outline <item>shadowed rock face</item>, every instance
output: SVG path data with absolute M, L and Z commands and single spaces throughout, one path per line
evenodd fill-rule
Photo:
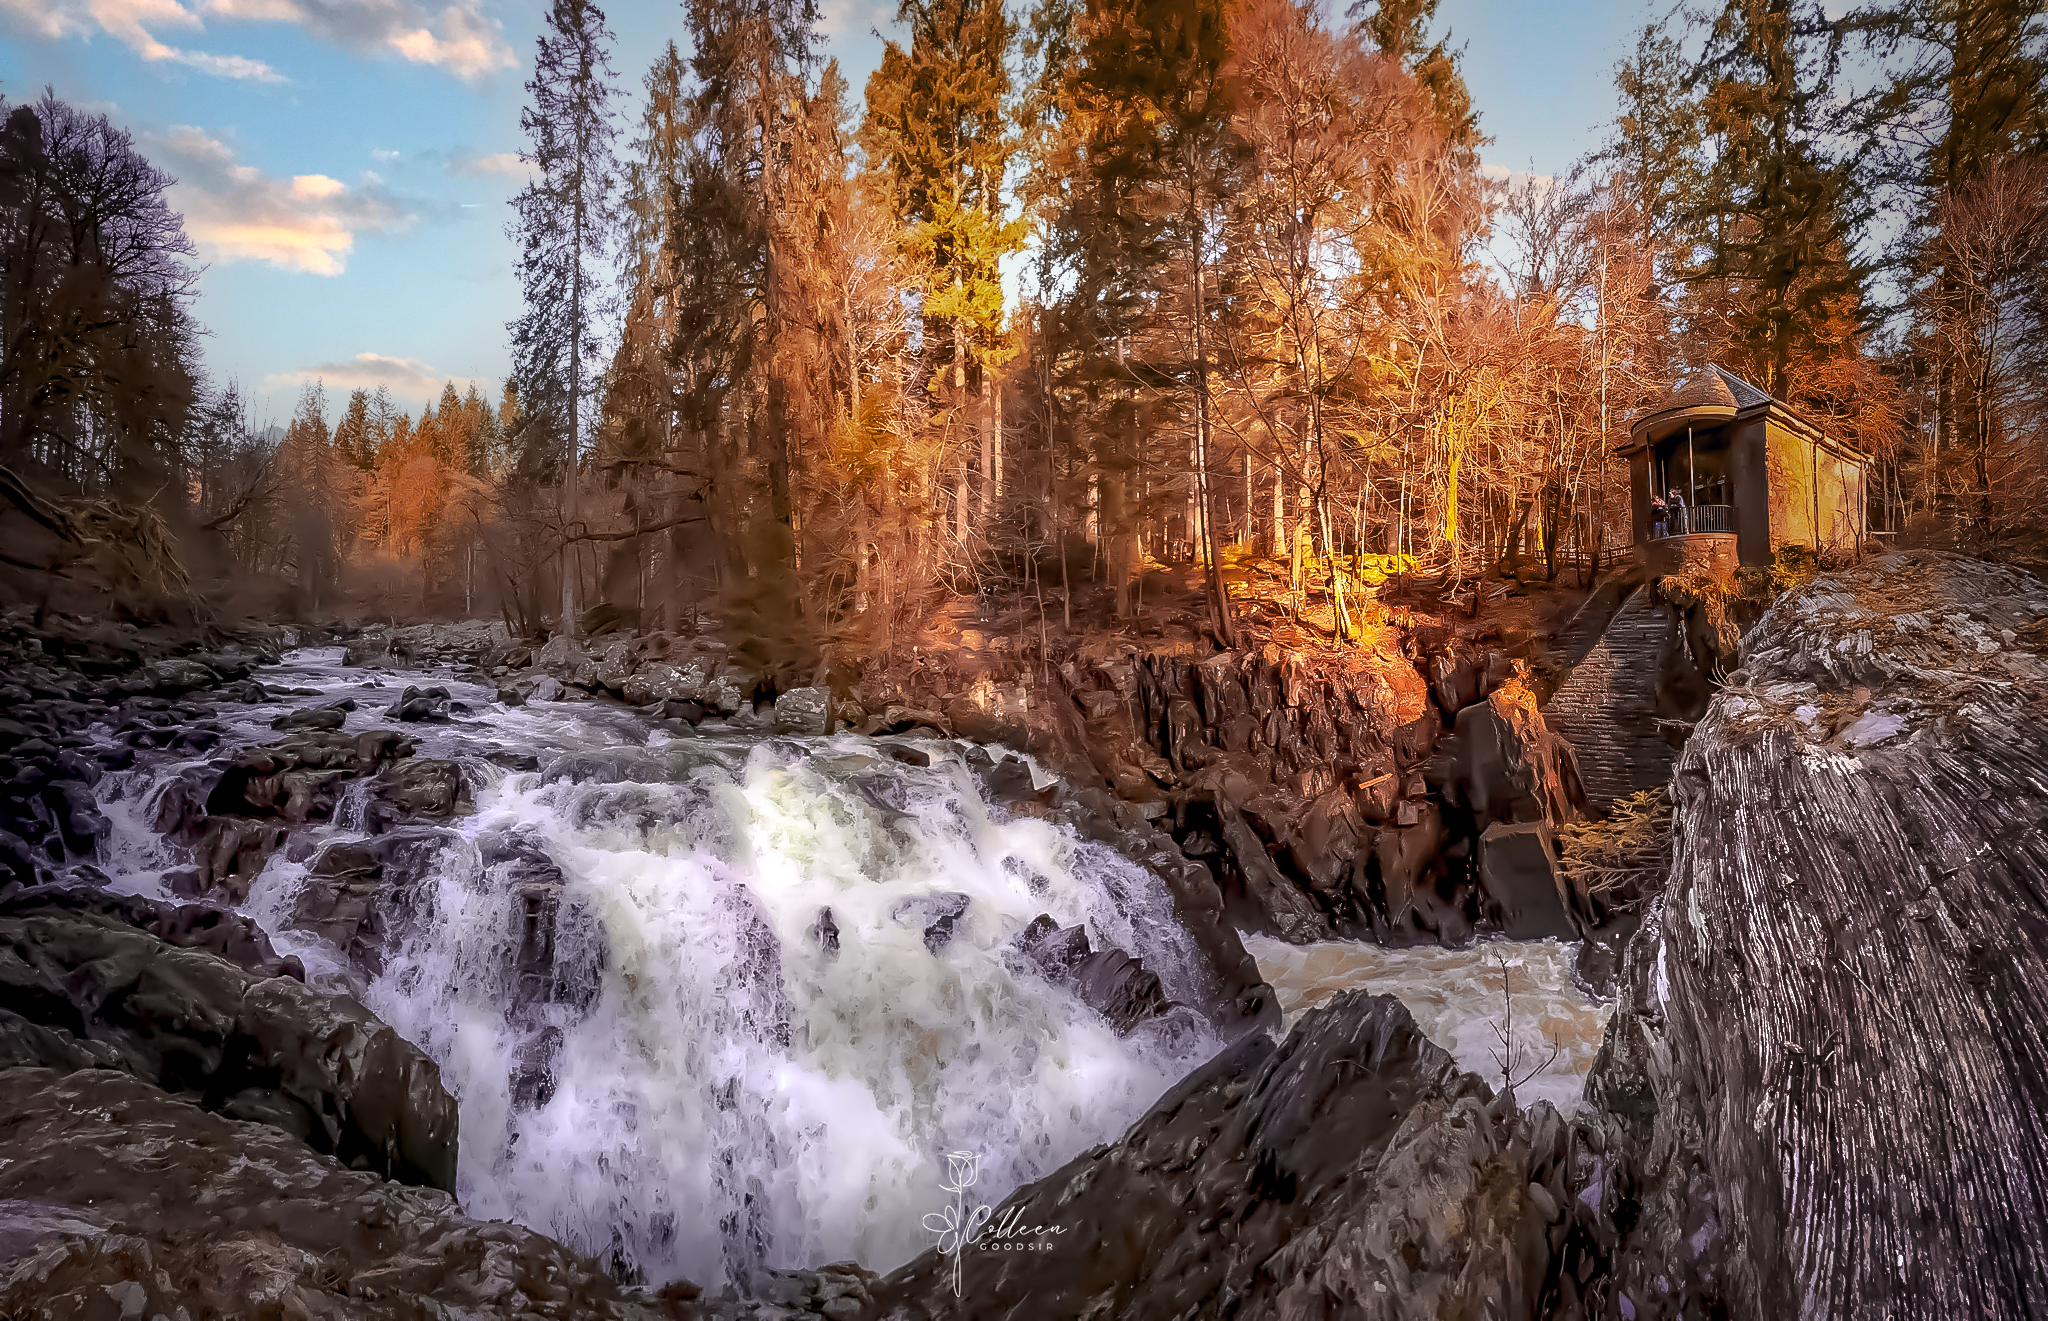
M 408 1318 L 435 1316 L 554 1318 L 676 1318 L 701 1316 L 688 1286 L 660 1294 L 621 1289 L 593 1262 L 517 1224 L 471 1221 L 445 1192 L 397 1185 L 345 1166 L 272 1128 L 216 1116 L 120 1073 L 17 1068 L 0 1074 L 0 1314 L 25 1317 L 254 1317 Z
M 2048 653 L 2048 588 L 2020 571 L 1929 553 L 1885 556 L 1822 578 L 1777 603 L 1744 642 L 1743 661 L 1699 723 L 1676 769 L 1673 879 L 1630 952 L 1626 991 L 1588 1092 L 1640 1131 L 1643 1213 L 1616 1277 L 1639 1316 L 1814 1316 L 2040 1316 L 2048 1304 L 2048 992 Z
M 435 1064 L 349 997 L 324 995 L 302 985 L 296 965 L 275 959 L 261 933 L 240 919 L 128 897 L 30 891 L 0 901 L 0 1066 L 122 1069 L 210 1110 L 273 1126 L 351 1165 L 406 1182 L 453 1188 L 458 1117 Z
M 1307 1015 L 1281 1045 L 1260 1033 L 1243 1039 L 1169 1093 L 1114 1146 L 1097 1148 L 1006 1201 L 962 1262 L 961 1292 L 955 1296 L 951 1259 L 929 1252 L 887 1278 L 877 1291 L 878 1313 L 895 1321 L 929 1318 L 1033 1317 L 1172 1318 L 1195 1317 L 1386 1318 L 1578 1315 L 1578 1280 L 1597 1275 L 1614 1235 L 1611 1195 L 1600 1190 L 1602 1136 L 1568 1127 L 1548 1105 L 1518 1112 L 1424 1037 L 1397 999 L 1349 991 Z

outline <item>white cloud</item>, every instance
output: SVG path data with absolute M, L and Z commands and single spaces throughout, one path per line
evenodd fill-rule
M 282 82 L 283 77 L 264 62 L 239 56 L 224 56 L 172 46 L 157 38 L 155 31 L 171 29 L 195 32 L 204 29 L 200 14 L 175 0 L 0 0 L 0 12 L 35 34 L 50 39 L 90 35 L 97 30 L 117 39 L 146 61 L 176 63 L 218 76 L 262 82 Z
M 497 21 L 483 14 L 481 0 L 450 0 L 435 10 L 416 0 L 196 0 L 208 14 L 225 18 L 296 23 L 320 38 L 366 53 L 395 54 L 411 62 L 440 67 L 464 79 L 474 79 L 518 63 Z
M 824 0 L 819 9 L 818 33 L 827 38 L 851 35 L 863 35 L 870 28 L 888 29 L 892 24 L 896 6 L 883 0 Z
M 466 178 L 490 178 L 497 177 L 523 179 L 530 177 L 533 167 L 514 153 L 501 153 L 475 155 L 459 151 L 449 155 L 444 164 L 445 172 L 452 176 Z
M 477 379 L 444 376 L 419 360 L 365 352 L 350 359 L 315 364 L 264 378 L 261 388 L 271 391 L 295 390 L 305 383 L 320 380 L 331 391 L 346 392 L 359 388 L 373 390 L 382 385 L 394 395 L 417 402 L 439 397 L 446 382 L 453 380 L 459 393 L 473 384 L 486 385 Z
M 275 82 L 284 78 L 263 61 L 173 47 L 159 38 L 160 31 L 202 32 L 207 19 L 293 23 L 321 38 L 361 52 L 395 55 L 411 62 L 440 67 L 464 79 L 475 79 L 518 63 L 497 21 L 483 14 L 480 0 L 451 0 L 432 11 L 420 0 L 0 0 L 0 14 L 44 38 L 87 37 L 98 31 L 116 38 L 145 60 L 176 62 L 217 76 Z
M 1546 194 L 1557 185 L 1556 175 L 1540 175 L 1528 170 L 1515 170 L 1494 164 L 1481 164 L 1480 174 L 1492 182 L 1511 188 L 1518 188 L 1532 184 L 1540 194 Z
M 172 201 L 184 213 L 187 231 L 205 259 L 215 262 L 257 261 L 320 275 L 342 274 L 357 232 L 403 232 L 419 218 L 401 200 L 373 182 L 354 188 L 323 174 L 306 174 L 283 180 L 236 161 L 230 147 L 195 127 L 179 127 L 151 140 L 158 154 L 180 181 L 172 190 Z

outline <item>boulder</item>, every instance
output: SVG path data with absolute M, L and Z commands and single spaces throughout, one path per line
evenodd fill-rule
M 680 663 L 654 661 L 643 664 L 621 683 L 619 690 L 623 700 L 633 705 L 644 706 L 659 701 L 679 700 L 698 701 L 702 696 L 710 676 L 711 663 L 701 656 Z
M 45 1030 L 42 1042 L 98 1050 L 101 1067 L 117 1067 L 209 1109 L 273 1125 L 348 1163 L 403 1181 L 453 1188 L 457 1110 L 440 1083 L 437 1065 L 348 997 L 323 995 L 290 976 L 264 976 L 198 945 L 177 947 L 108 913 L 67 900 L 43 903 L 33 894 L 15 897 L 0 914 L 0 1006 Z M 32 1062 L 74 1068 L 75 1053 L 67 1051 Z
M 572 639 L 564 635 L 556 635 L 533 655 L 532 670 L 566 684 L 587 688 L 597 685 L 598 663 Z
M 341 729 L 346 720 L 346 712 L 330 708 L 307 708 L 285 712 L 272 721 L 272 730 L 283 732 L 331 731 Z
M 1140 961 L 1113 947 L 1093 951 L 1083 926 L 1059 928 L 1050 915 L 1041 914 L 1011 943 L 1021 957 L 1046 980 L 1065 987 L 1110 1022 L 1120 1035 L 1128 1034 L 1136 1025 L 1165 1013 L 1169 1006 L 1157 975 L 1146 969 Z
M 409 685 L 385 713 L 389 718 L 406 722 L 430 721 L 435 722 L 446 722 L 450 715 L 451 694 L 445 686 L 436 685 L 424 688 Z
M 1423 1317 L 1537 1318 L 1560 1298 L 1552 1282 L 1596 1264 L 1572 1235 L 1615 1231 L 1578 1193 L 1594 1164 L 1549 1106 L 1518 1113 L 1423 1036 L 1398 1000 L 1351 990 L 1310 1012 L 1279 1045 L 1263 1034 L 1247 1035 L 1172 1089 L 1116 1143 L 1097 1147 L 1005 1200 L 957 1261 L 930 1250 L 879 1282 L 875 1315 L 888 1321 L 1017 1317 L 1339 1317 L 1394 1321 Z
M 460 767 L 451 761 L 411 758 L 384 767 L 371 782 L 364 824 L 375 835 L 400 822 L 419 819 L 444 820 L 472 806 L 469 791 Z
M 773 706 L 773 729 L 776 734 L 821 736 L 829 732 L 830 692 L 821 687 L 798 687 L 778 693 Z
M 472 1221 L 447 1192 L 386 1182 L 263 1124 L 209 1112 L 122 1073 L 24 1068 L 0 1071 L 0 1235 L 9 1265 L 0 1274 L 0 1313 L 25 1317 L 337 1317 L 591 1318 L 595 1321 L 650 1321 L 698 1316 L 695 1287 L 680 1283 L 658 1293 L 617 1286 L 599 1264 L 515 1223 Z
M 1509 938 L 1577 940 L 1582 933 L 1573 913 L 1569 889 L 1561 872 L 1554 838 L 1547 824 L 1541 822 L 1491 823 L 1480 836 L 1478 872 L 1489 915 Z

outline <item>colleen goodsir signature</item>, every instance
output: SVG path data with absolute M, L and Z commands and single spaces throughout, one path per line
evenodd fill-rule
M 967 1191 L 978 1180 L 978 1153 L 966 1151 L 946 1152 L 948 1177 L 940 1186 L 954 1197 L 953 1204 L 923 1217 L 923 1227 L 939 1236 L 937 1248 L 942 1257 L 952 1258 L 952 1275 L 956 1297 L 961 1295 L 963 1251 L 968 1247 L 999 1251 L 1049 1251 L 1055 1238 L 1066 1231 L 1062 1226 L 1023 1225 L 1020 1208 L 1011 1207 L 1000 1220 L 993 1220 L 993 1209 L 984 1204 L 968 1208 Z

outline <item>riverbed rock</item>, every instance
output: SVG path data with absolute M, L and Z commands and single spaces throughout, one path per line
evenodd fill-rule
M 283 846 L 294 827 L 331 818 L 347 783 L 412 754 L 414 743 L 395 731 L 374 730 L 355 735 L 334 731 L 311 731 L 263 748 L 244 750 L 225 763 L 197 770 L 173 783 L 157 799 L 155 826 L 159 833 L 192 850 L 194 868 L 176 881 L 177 888 L 194 896 L 216 891 L 239 903 L 270 854 Z
M 0 916 L 0 1008 L 51 1035 L 100 1048 L 100 1067 L 118 1067 L 208 1109 L 273 1125 L 346 1162 L 401 1181 L 453 1188 L 457 1110 L 439 1080 L 438 1066 L 350 998 L 315 992 L 290 975 L 265 976 L 198 944 L 179 947 L 125 922 L 122 910 L 88 905 L 74 898 L 43 899 L 32 892 L 7 900 Z M 8 1063 L 75 1066 L 74 1056 L 13 1060 Z
M 272 730 L 283 732 L 331 731 L 341 729 L 346 720 L 346 712 L 332 708 L 304 708 L 285 712 L 272 720 Z
M 567 684 L 588 688 L 597 684 L 598 663 L 572 639 L 562 634 L 552 638 L 533 655 L 532 666 L 533 670 Z
M 1351 1317 L 1398 1321 L 1421 1317 L 1533 1318 L 1547 1313 L 1572 1228 L 1579 1147 L 1548 1105 L 1518 1113 L 1423 1036 L 1398 1000 L 1352 991 L 1309 1013 L 1279 1045 L 1261 1033 L 1246 1037 L 1177 1085 L 1116 1144 L 1098 1147 L 1005 1201 L 961 1261 L 961 1289 L 954 1293 L 952 1260 L 930 1251 L 885 1278 L 876 1289 L 877 1314 L 891 1321 L 1031 1316 L 1160 1319 L 1202 1316 Z
M 778 694 L 773 705 L 773 731 L 779 734 L 819 736 L 827 733 L 830 715 L 830 694 L 826 688 L 809 686 L 790 689 Z
M 452 761 L 410 757 L 383 767 L 371 781 L 365 812 L 365 827 L 375 835 L 400 822 L 415 820 L 444 820 L 472 806 L 468 785 L 460 767 Z
M 643 706 L 659 701 L 699 701 L 711 674 L 712 663 L 701 656 L 678 663 L 662 660 L 653 661 L 643 664 L 621 683 L 621 698 L 632 705 Z
M 1050 915 L 1039 914 L 1012 942 L 1020 957 L 1049 982 L 1067 987 L 1083 1002 L 1107 1019 L 1120 1034 L 1127 1034 L 1139 1024 L 1162 1014 L 1170 1007 L 1158 977 L 1137 960 L 1115 947 L 1093 950 L 1084 928 L 1078 925 L 1061 929 Z
M 432 918 L 431 876 L 456 837 L 451 831 L 436 826 L 408 825 L 363 839 L 330 842 L 312 859 L 294 905 L 293 926 L 326 939 L 367 976 L 380 972 L 390 939 L 409 926 Z
M 450 716 L 451 693 L 445 686 L 435 685 L 424 688 L 408 686 L 386 712 L 387 718 L 407 722 L 446 722 Z
M 272 1127 L 213 1114 L 120 1073 L 19 1068 L 0 1072 L 0 1312 L 25 1318 L 291 1316 L 360 1319 L 409 1317 L 675 1319 L 705 1316 L 688 1284 L 659 1291 L 623 1289 L 594 1262 L 520 1225 L 469 1219 L 445 1191 L 390 1183 L 315 1151 Z
M 1546 728 L 1532 691 L 1523 683 L 1511 680 L 1484 699 L 1459 710 L 1453 732 L 1430 769 L 1429 778 L 1440 784 L 1446 801 L 1468 810 L 1479 823 L 1543 821 L 1554 829 L 1581 817 L 1587 804 L 1571 747 Z
M 1641 1219 L 1622 1247 L 1614 1285 L 1641 1318 L 1704 1314 L 1711 1302 L 1731 1316 L 2032 1316 L 2048 1304 L 2048 1077 L 2040 1070 L 2048 1012 L 2048 835 L 2048 587 L 2020 570 L 1933 552 L 1882 555 L 1819 578 L 1776 602 L 1743 643 L 1742 662 L 1699 721 L 1674 774 L 1674 862 L 1669 885 L 1627 953 L 1622 998 L 1588 1092 L 1642 1129 Z

